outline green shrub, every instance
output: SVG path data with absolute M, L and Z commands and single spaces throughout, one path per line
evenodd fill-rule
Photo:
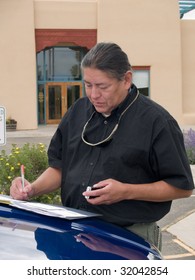
M 45 145 L 41 143 L 34 145 L 30 145 L 29 143 L 25 143 L 20 149 L 16 144 L 12 144 L 11 154 L 7 154 L 5 150 L 2 150 L 0 154 L 0 193 L 9 195 L 9 191 L 12 180 L 16 177 L 20 176 L 20 169 L 22 163 L 25 168 L 25 178 L 30 182 L 34 181 L 48 166 L 48 161 L 46 149 Z M 50 194 L 40 196 L 32 199 L 33 200 L 46 203 L 55 204 L 60 204 L 60 195 L 59 190 Z

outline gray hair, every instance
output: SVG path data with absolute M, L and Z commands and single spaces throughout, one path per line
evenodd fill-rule
M 81 69 L 88 68 L 94 68 L 105 72 L 110 75 L 110 76 L 119 80 L 123 79 L 126 72 L 128 71 L 132 71 L 131 65 L 130 65 L 127 54 L 116 44 L 114 43 L 108 43 L 100 42 L 102 43 L 98 43 L 91 49 L 89 51 L 84 57 L 81 63 Z

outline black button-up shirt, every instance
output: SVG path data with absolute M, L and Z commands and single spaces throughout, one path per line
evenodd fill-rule
M 101 213 L 104 220 L 123 226 L 127 226 L 133 223 L 144 222 L 152 222 L 160 219 L 169 212 L 171 205 L 171 201 L 167 202 L 152 202 L 135 200 L 126 200 L 110 205 L 101 205 L 95 206 L 88 203 L 82 194 L 86 189 L 87 186 L 91 186 L 99 181 L 111 178 L 124 183 L 141 184 L 163 180 L 177 188 L 186 189 L 193 189 L 194 187 L 191 171 L 185 151 L 182 133 L 177 123 L 169 113 L 159 105 L 140 94 L 136 101 L 129 108 L 122 117 L 117 130 L 110 141 L 102 145 L 93 147 L 86 144 L 82 141 L 81 136 L 84 126 L 95 110 L 94 115 L 86 127 L 85 138 L 88 142 L 95 143 L 105 139 L 112 131 L 118 121 L 121 114 L 134 99 L 137 93 L 137 89 L 134 85 L 133 88 L 124 101 L 119 107 L 114 110 L 110 116 L 106 118 L 100 113 L 96 112 L 94 107 L 86 97 L 79 99 L 68 111 L 63 118 L 57 130 L 52 139 L 48 150 L 49 162 L 50 167 L 61 168 L 62 172 L 62 203 L 66 206 Z

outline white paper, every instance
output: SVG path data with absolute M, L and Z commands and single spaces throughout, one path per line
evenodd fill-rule
M 86 211 L 84 211 L 66 207 L 53 205 L 35 202 L 31 202 L 18 200 L 12 199 L 11 197 L 3 195 L 0 195 L 0 203 L 8 204 L 14 207 L 29 211 L 40 214 L 44 215 L 49 216 L 67 219 L 77 219 L 91 217 L 95 216 L 99 216 L 99 214 L 94 213 Z

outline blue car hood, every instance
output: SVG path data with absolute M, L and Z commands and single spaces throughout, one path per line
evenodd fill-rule
M 124 229 L 103 221 L 99 217 L 81 219 L 69 220 L 58 218 L 50 217 L 15 208 L 8 205 L 0 204 L 0 259 L 4 260 L 11 259 L 24 259 L 28 260 L 33 259 L 37 260 L 41 259 L 62 260 L 122 260 L 127 259 L 138 260 L 136 259 L 147 260 L 162 259 L 161 253 L 150 244 L 140 237 L 133 233 Z

